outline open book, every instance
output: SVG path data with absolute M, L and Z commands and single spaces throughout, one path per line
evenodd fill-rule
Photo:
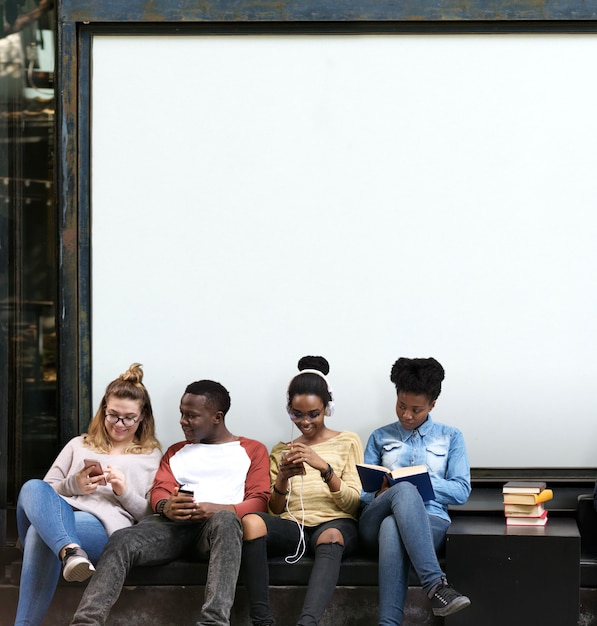
M 368 464 L 357 464 L 356 467 L 359 474 L 364 491 L 369 492 L 376 492 L 381 488 L 384 476 L 387 476 L 389 484 L 393 485 L 400 481 L 407 480 L 416 486 L 423 500 L 424 501 L 433 500 L 435 496 L 428 472 L 425 465 L 420 465 L 398 468 L 392 471 L 381 466 Z

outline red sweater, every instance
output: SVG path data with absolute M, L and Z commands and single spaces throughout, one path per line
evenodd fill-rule
M 255 440 L 239 437 L 240 444 L 250 461 L 249 468 L 244 477 L 244 500 L 233 505 L 239 518 L 251 512 L 266 512 L 270 493 L 270 479 L 269 456 L 267 450 L 263 444 Z M 173 472 L 170 462 L 173 457 L 191 442 L 183 441 L 170 446 L 163 456 L 151 490 L 151 504 L 154 511 L 159 501 L 169 498 L 176 488 L 180 486 L 181 482 Z M 196 450 L 200 454 L 200 447 Z

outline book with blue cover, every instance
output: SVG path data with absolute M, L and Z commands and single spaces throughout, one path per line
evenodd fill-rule
M 392 471 L 382 466 L 367 464 L 358 464 L 356 465 L 364 491 L 369 492 L 376 492 L 381 488 L 384 476 L 387 477 L 388 481 L 391 486 L 399 482 L 406 480 L 416 486 L 424 501 L 434 500 L 435 496 L 429 474 L 425 465 L 420 465 L 398 468 Z

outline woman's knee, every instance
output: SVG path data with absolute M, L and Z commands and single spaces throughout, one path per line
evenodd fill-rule
M 416 487 L 407 481 L 404 481 L 392 487 L 391 504 L 391 511 L 399 527 L 406 525 L 411 526 L 423 523 L 426 519 L 427 515 L 424 504 Z
M 336 543 L 344 546 L 344 537 L 340 530 L 336 528 L 328 528 L 321 533 L 317 539 L 316 545 L 320 545 L 326 543 Z
M 401 481 L 396 484 L 391 488 L 390 493 L 392 500 L 398 500 L 402 501 L 406 498 L 410 498 L 415 496 L 420 497 L 417 490 L 416 486 L 408 481 Z
M 21 505 L 25 501 L 31 498 L 33 501 L 37 501 L 47 491 L 48 487 L 52 489 L 49 484 L 40 479 L 31 479 L 23 484 L 19 493 L 18 501 Z
M 259 515 L 253 514 L 247 514 L 242 518 L 243 538 L 245 540 L 253 540 L 263 536 L 267 535 L 267 527 L 263 519 Z

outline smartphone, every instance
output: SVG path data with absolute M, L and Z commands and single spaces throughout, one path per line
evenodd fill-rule
M 185 485 L 182 485 L 179 489 L 178 493 L 181 494 L 186 494 L 194 496 L 194 491 L 190 489 Z
M 281 454 L 281 463 L 285 463 L 286 461 L 286 457 L 289 452 L 291 452 L 291 450 L 283 450 Z M 301 469 L 301 474 L 306 474 L 306 470 L 303 462 L 299 464 L 292 464 L 296 467 Z
M 102 467 L 99 461 L 88 459 L 84 459 L 84 465 L 89 471 L 89 476 L 92 477 L 98 476 L 102 476 L 102 480 L 99 481 L 98 484 L 103 485 L 107 484 Z

